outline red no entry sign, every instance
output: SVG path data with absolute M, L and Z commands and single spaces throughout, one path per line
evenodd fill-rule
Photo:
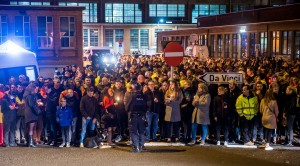
M 178 66 L 183 60 L 184 51 L 182 47 L 179 43 L 175 42 L 172 42 L 168 43 L 164 51 L 164 58 L 167 64 L 171 66 Z

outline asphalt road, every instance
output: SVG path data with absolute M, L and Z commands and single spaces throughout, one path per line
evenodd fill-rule
M 65 166 L 69 165 L 76 166 L 98 165 L 121 166 L 133 166 L 137 165 L 141 166 L 145 165 L 150 166 L 170 165 L 174 166 L 201 165 L 240 165 L 256 165 L 254 166 L 262 165 L 266 166 L 271 165 L 300 165 L 300 156 L 299 151 L 287 150 L 279 150 L 267 151 L 260 149 L 245 149 L 229 148 L 213 146 L 200 146 L 192 147 L 188 146 L 176 147 L 147 147 L 147 152 L 137 153 L 130 153 L 129 150 L 132 149 L 128 146 L 119 146 L 108 149 L 93 149 L 72 147 L 70 148 L 55 148 L 43 145 L 38 148 L 17 147 L 5 148 L 0 147 L 0 166 L 58 166 Z

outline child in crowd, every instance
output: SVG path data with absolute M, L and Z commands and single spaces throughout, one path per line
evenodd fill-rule
M 73 118 L 73 113 L 71 107 L 67 106 L 66 103 L 66 98 L 61 98 L 60 101 L 60 105 L 58 109 L 57 110 L 56 115 L 56 119 L 59 124 L 60 124 L 62 136 L 62 144 L 58 147 L 65 147 L 63 146 L 70 147 L 71 137 L 71 126 Z

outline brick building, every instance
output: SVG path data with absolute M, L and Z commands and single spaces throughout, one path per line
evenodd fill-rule
M 83 50 L 82 29 L 82 13 L 83 7 L 34 6 L 24 6 L 0 5 L 0 15 L 1 29 L 0 38 L 1 44 L 7 40 L 11 40 L 26 49 L 36 53 L 41 75 L 53 77 L 54 67 L 61 67 L 67 64 L 74 64 L 82 67 L 82 54 Z

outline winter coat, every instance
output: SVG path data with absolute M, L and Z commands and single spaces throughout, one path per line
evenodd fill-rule
M 59 94 L 57 93 L 53 90 L 48 94 L 47 95 L 45 108 L 46 116 L 49 117 L 54 117 L 56 113 L 57 107 L 59 100 Z
M 99 112 L 98 102 L 96 98 L 95 97 L 91 97 L 87 95 L 86 95 L 82 97 L 80 104 L 80 111 L 83 117 L 85 118 L 89 117 L 93 119 L 94 118 L 98 119 L 99 118 L 99 114 L 98 110 Z
M 180 92 L 179 90 L 178 95 L 174 100 L 170 101 L 170 96 L 165 95 L 166 111 L 167 112 L 167 109 L 170 108 L 171 108 L 171 114 L 169 122 L 177 122 L 181 121 L 180 106 L 181 101 L 182 103 L 183 96 L 181 90 Z M 165 117 L 165 121 L 169 121 L 166 119 Z M 167 115 L 167 113 L 165 114 Z
M 71 107 L 73 113 L 73 117 L 77 117 L 79 114 L 80 103 L 78 99 L 74 96 L 70 97 L 66 97 L 67 105 L 67 106 Z
M 213 106 L 214 104 L 213 109 L 214 107 L 213 115 L 214 117 L 223 118 L 229 117 L 230 115 L 228 108 L 229 102 L 229 97 L 226 95 L 219 95 L 215 97 L 213 101 Z
M 61 127 L 64 127 L 71 126 L 73 118 L 73 113 L 71 107 L 68 106 L 64 107 L 60 107 L 62 106 L 58 107 L 57 111 L 56 112 L 56 119 L 58 123 L 59 123 Z
M 161 109 L 160 106 L 162 105 L 160 104 L 163 100 L 163 96 L 160 91 L 155 89 L 153 92 L 149 89 L 145 94 L 147 97 L 147 104 L 148 108 L 147 110 L 148 112 L 159 113 Z M 157 98 L 158 100 L 158 102 L 154 102 L 154 98 Z
M 265 98 L 264 100 L 263 98 L 260 104 L 260 110 L 262 114 L 262 123 L 265 128 L 271 129 L 275 129 L 277 126 L 277 118 L 279 113 L 278 108 L 277 102 L 274 100 L 273 100 L 268 103 L 265 102 Z
M 182 120 L 188 121 L 190 122 L 192 117 L 193 109 L 194 111 L 194 106 L 192 104 L 193 99 L 195 94 L 193 89 L 190 87 L 189 87 L 185 89 L 182 89 L 183 97 L 183 99 L 181 103 L 181 116 Z M 187 100 L 189 97 L 189 101 Z
M 297 95 L 296 93 L 293 93 L 289 95 L 285 95 L 284 99 L 284 103 L 283 107 L 284 113 L 287 115 L 285 116 L 292 115 L 296 115 L 297 112 L 296 111 Z
M 15 109 L 11 110 L 9 106 L 13 104 L 14 103 L 16 104 L 14 100 L 15 99 L 10 99 L 8 95 L 5 95 L 2 100 L 1 107 L 2 107 L 3 119 L 4 123 L 8 122 L 12 122 L 16 120 L 17 112 L 17 110 Z
M 196 107 L 195 108 L 192 115 L 192 123 L 202 124 L 205 125 L 209 125 L 210 123 L 209 110 L 211 101 L 211 97 L 209 93 L 205 93 L 207 94 L 196 94 L 195 96 L 192 104 Z
M 247 120 L 251 120 L 255 115 L 257 115 L 259 104 L 258 106 L 258 101 L 256 96 L 252 95 L 254 94 L 252 92 L 249 97 L 247 97 L 242 94 L 238 97 L 236 104 L 236 110 L 240 117 L 242 117 L 244 116 Z
M 38 106 L 37 102 L 37 98 L 35 94 L 29 94 L 25 92 L 24 94 L 25 104 L 25 123 L 33 122 L 38 120 L 38 116 L 40 113 L 41 112 L 39 107 Z

